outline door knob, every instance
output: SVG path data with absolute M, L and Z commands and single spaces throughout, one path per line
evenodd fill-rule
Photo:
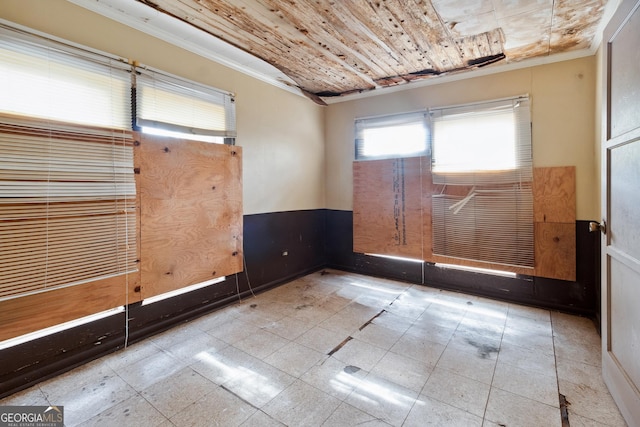
M 595 222 L 593 221 L 589 223 L 589 231 L 591 232 L 600 231 L 604 234 L 606 234 L 606 223 L 603 219 L 601 223 Z

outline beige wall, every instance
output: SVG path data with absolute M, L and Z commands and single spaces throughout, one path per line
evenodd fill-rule
M 243 147 L 244 158 L 243 187 L 244 213 L 249 214 L 280 211 L 323 208 L 325 204 L 324 193 L 324 110 L 307 99 L 277 88 L 96 14 L 63 0 L 0 0 L 0 18 L 33 28 L 40 31 L 151 66 L 177 75 L 236 93 L 238 144 Z
M 385 95 L 329 105 L 326 116 L 326 172 L 327 207 L 333 209 L 352 210 L 352 164 L 354 157 L 354 118 L 487 100 L 525 94 L 530 94 L 532 100 L 533 152 L 535 166 L 556 166 L 575 165 L 577 169 L 577 219 L 592 219 L 598 217 L 598 180 L 596 175 L 594 138 L 596 70 L 596 59 L 592 56 L 584 58 L 457 81 L 401 91 Z
M 598 60 L 595 56 L 408 90 L 320 107 L 306 99 L 274 87 L 98 15 L 63 0 L 0 0 L 0 17 L 60 37 L 152 66 L 191 79 L 237 93 L 237 108 L 238 144 L 244 148 L 244 214 L 316 208 L 352 210 L 353 123 L 355 118 L 506 97 L 528 93 L 532 98 L 534 164 L 538 166 L 577 165 L 577 219 L 599 219 L 599 158 L 596 153 L 599 142 L 599 130 L 594 127 L 599 117 L 596 102 Z

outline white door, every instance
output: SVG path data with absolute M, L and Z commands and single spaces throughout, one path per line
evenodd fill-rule
M 603 286 L 602 299 L 603 377 L 628 424 L 632 426 L 640 426 L 640 158 L 640 0 L 624 0 L 605 30 L 603 41 L 605 90 L 603 99 L 605 103 L 602 148 L 602 166 L 603 186 L 602 209 L 606 227 L 602 242 L 602 258 Z

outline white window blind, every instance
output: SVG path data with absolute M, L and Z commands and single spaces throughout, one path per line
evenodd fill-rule
M 445 256 L 517 267 L 534 267 L 532 196 L 530 188 L 520 188 L 515 186 L 511 188 L 489 189 L 473 189 L 470 193 L 473 197 L 456 196 L 444 194 L 433 196 L 432 204 L 433 253 Z
M 517 267 L 534 267 L 534 245 L 531 142 L 529 100 L 525 96 L 506 100 L 430 110 L 432 129 L 432 177 L 434 184 L 444 184 L 442 193 L 432 196 L 433 252 L 439 255 Z
M 532 161 L 529 99 L 525 97 L 509 99 L 445 108 L 437 108 L 429 110 L 432 132 L 432 172 L 434 183 L 439 184 L 470 185 L 484 184 L 530 182 L 532 178 Z
M 0 112 L 87 125 L 119 129 L 131 129 L 130 89 L 131 85 L 130 65 L 117 59 L 86 51 L 0 25 Z
M 140 127 L 148 127 L 189 134 L 214 136 L 228 138 L 236 138 L 235 109 L 235 102 L 232 94 L 187 80 L 144 68 L 138 70 L 136 78 L 136 125 Z
M 423 156 L 427 154 L 428 145 L 426 111 L 407 113 L 359 119 L 355 120 L 355 160 L 368 160 Z
M 0 28 L 0 84 L 2 88 L 0 99 L 0 300 L 88 282 L 136 271 L 136 197 L 133 170 L 133 142 L 130 127 L 130 74 L 127 66 L 114 59 L 5 28 Z

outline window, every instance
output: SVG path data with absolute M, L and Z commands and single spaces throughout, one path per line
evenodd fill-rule
M 504 170 L 514 170 L 517 166 L 514 145 L 514 137 L 515 133 L 513 115 L 513 111 L 508 110 L 497 113 L 484 115 L 480 114 L 467 117 L 446 117 L 433 122 L 433 134 L 436 135 L 433 153 L 434 157 L 434 171 L 442 173 L 463 172 L 484 172 Z
M 532 163 L 529 104 L 528 98 L 519 98 L 453 107 L 432 109 L 430 113 L 432 132 L 432 170 L 434 182 L 440 184 L 449 184 L 470 185 L 486 183 L 532 181 Z
M 442 185 L 442 191 L 432 196 L 433 253 L 445 256 L 519 267 L 534 267 L 533 226 L 532 165 L 529 102 L 527 97 L 454 107 L 434 109 L 430 111 L 432 130 L 432 183 Z
M 0 341 L 114 308 L 130 305 L 168 284 L 176 288 L 202 282 L 212 284 L 212 278 L 242 271 L 242 149 L 235 145 L 235 106 L 232 94 L 143 67 L 132 67 L 128 61 L 0 24 L 0 205 L 0 325 Z M 134 144 L 133 129 L 198 141 L 186 141 L 158 138 L 150 145 L 148 135 L 141 135 Z M 189 262 L 176 267 L 175 259 L 186 256 Z M 153 246 L 154 238 L 167 244 Z M 224 143 L 228 145 L 204 144 L 199 141 Z M 143 269 L 151 264 L 160 270 Z M 137 162 L 134 176 L 134 149 Z
M 223 142 L 232 143 L 236 136 L 235 117 L 235 102 L 232 94 L 214 89 L 204 85 L 147 68 L 141 68 L 137 70 L 136 81 L 136 126 L 145 132 L 160 135 L 185 138 L 209 142 Z
M 426 119 L 426 111 L 369 118 L 357 119 L 355 124 L 356 134 L 356 151 L 355 156 L 356 160 L 367 160 L 422 156 L 426 155 L 428 145 Z
M 0 92 L 2 96 L 0 102 L 0 112 L 5 113 L 85 125 L 121 129 L 131 129 L 130 88 L 131 84 L 130 67 L 126 62 L 96 54 L 22 32 L 0 25 Z
M 125 62 L 0 26 L 0 201 L 0 301 L 35 293 L 120 276 L 136 271 L 136 195 L 133 171 L 133 141 L 131 133 L 130 91 L 131 79 L 130 66 Z
M 163 136 L 174 138 L 178 138 L 211 143 L 224 144 L 226 139 L 222 137 L 218 136 L 204 135 L 173 131 L 163 129 L 154 127 L 143 126 L 140 130 L 144 133 L 152 135 Z
M 220 282 L 225 276 L 242 270 L 241 242 L 238 237 L 241 232 L 241 148 L 200 143 L 235 145 L 235 103 L 233 94 L 146 67 L 139 67 L 136 74 L 136 104 L 135 125 L 143 132 L 136 150 L 142 166 L 138 180 L 141 194 L 140 203 L 143 212 L 141 226 L 141 278 L 143 285 L 142 296 L 146 304 Z M 175 268 L 185 268 L 183 272 L 168 277 L 159 271 L 168 271 Z M 176 266 L 175 259 L 189 259 L 189 268 Z M 144 217 L 145 206 L 153 206 L 153 217 Z M 182 139 L 170 141 L 163 138 L 153 138 L 152 135 Z M 176 212 L 181 209 L 185 214 L 176 220 Z M 190 234 L 189 240 L 182 237 Z M 211 280 L 212 275 L 218 278 Z

